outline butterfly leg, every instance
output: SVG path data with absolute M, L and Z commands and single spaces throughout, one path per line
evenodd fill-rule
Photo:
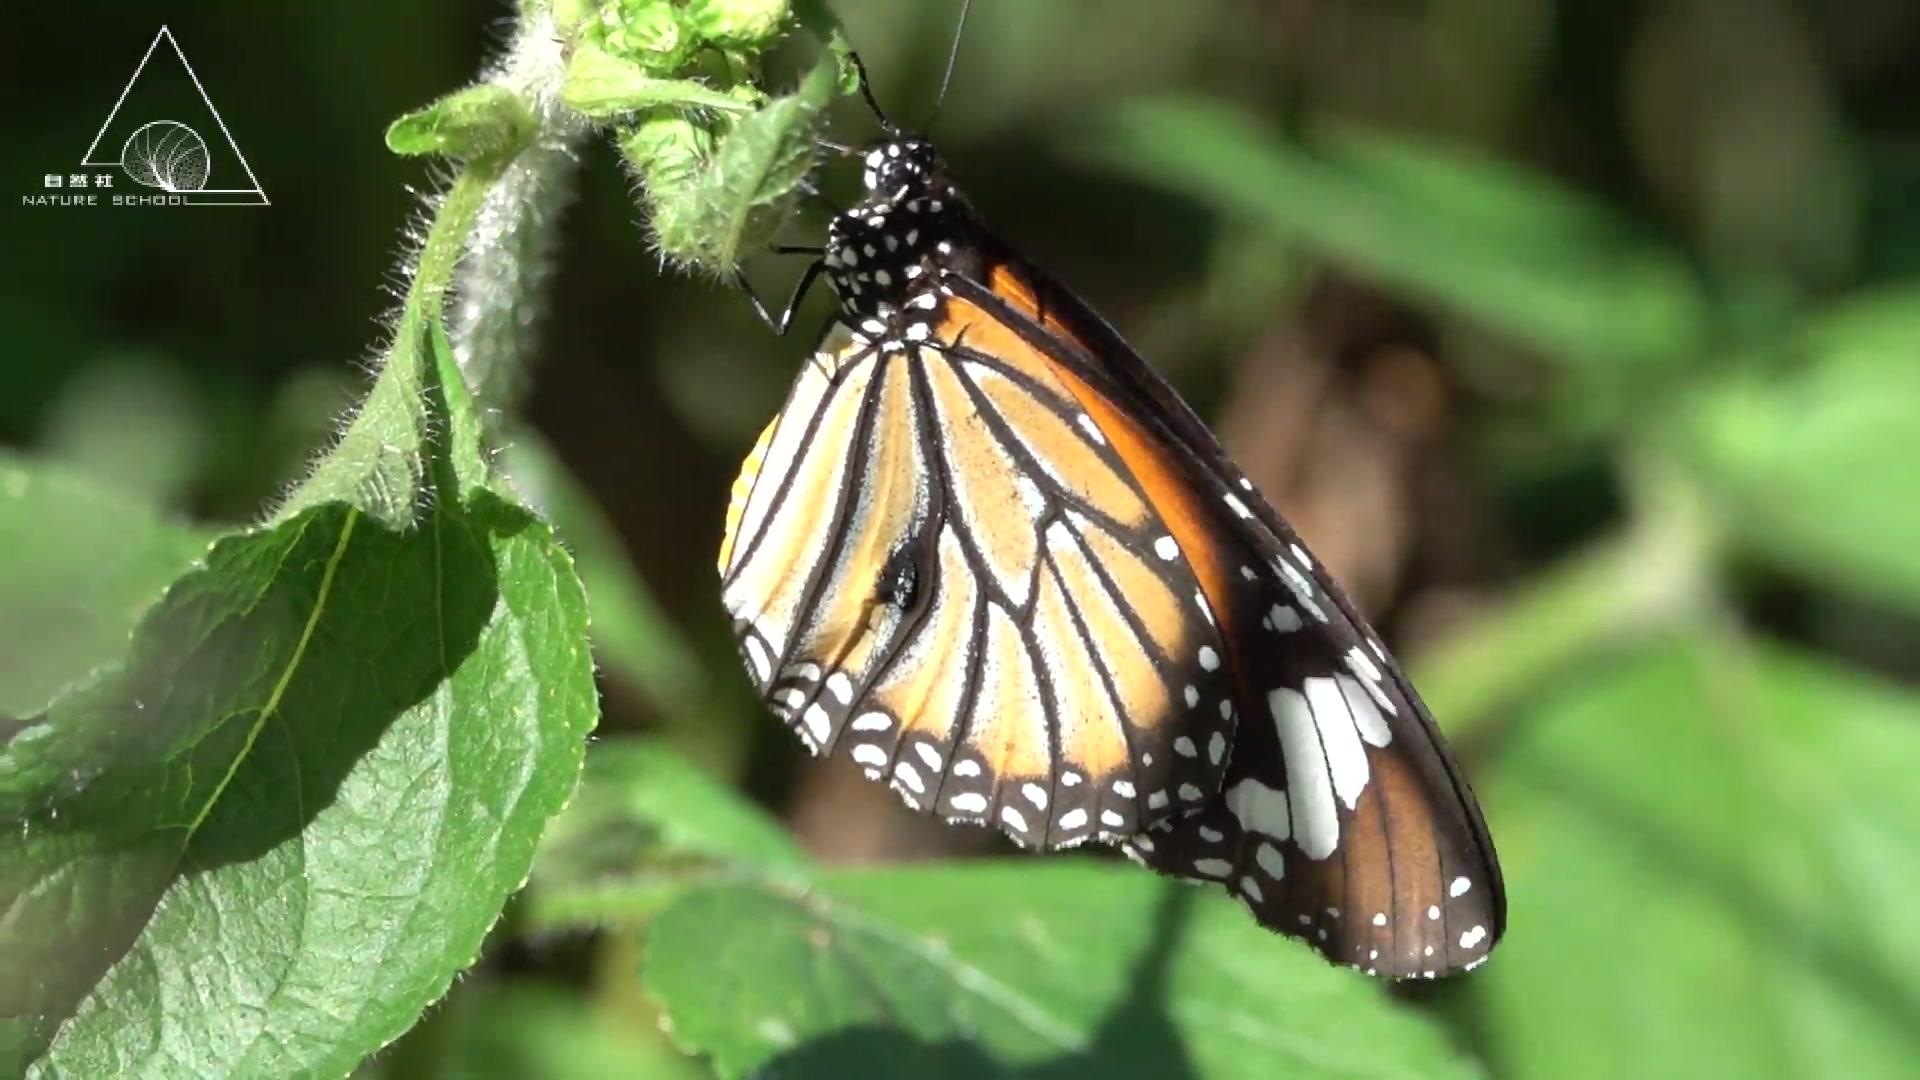
M 758 296 L 743 272 L 735 270 L 735 281 L 746 295 L 759 318 L 778 336 L 784 336 L 790 327 L 798 308 L 823 269 L 824 264 L 817 259 L 810 263 L 800 278 L 782 313 L 776 318 L 770 312 Z

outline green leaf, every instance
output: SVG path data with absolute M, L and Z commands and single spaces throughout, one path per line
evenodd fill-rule
M 45 1051 L 35 1075 L 134 1075 L 175 1069 L 196 1074 L 338 1074 L 407 1028 L 473 958 L 508 895 L 526 878 L 539 832 L 572 791 L 596 711 L 583 596 L 566 554 L 543 524 L 487 487 L 474 418 L 439 328 L 412 317 L 343 443 L 271 525 L 225 536 L 141 618 L 125 659 L 67 693 L 0 747 L 0 1003 L 5 1042 L 15 1053 Z M 419 485 L 404 496 L 371 480 L 396 476 Z M 397 440 L 368 456 L 363 441 L 380 431 Z
M 569 60 L 561 95 L 566 103 L 589 117 L 606 118 L 656 106 L 698 107 L 733 112 L 749 112 L 753 107 L 747 102 L 695 80 L 653 76 L 637 64 L 614 56 L 590 42 L 581 42 Z
M 1915 403 L 1920 401 L 1920 288 L 1908 286 L 1853 301 L 1813 323 L 1791 350 L 1804 361 L 1790 372 L 1746 372 L 1713 385 L 1688 417 L 1684 438 L 1688 454 L 1729 520 L 1728 539 L 1817 581 L 1832 582 L 1864 595 L 1920 610 L 1920 500 L 1913 497 L 1916 463 L 1920 463 L 1920 423 L 1916 423 Z
M 1229 105 L 1190 99 L 1135 102 L 1119 112 L 1097 154 L 1121 170 L 1273 231 L 1369 278 L 1457 311 L 1563 359 L 1676 363 L 1694 358 L 1706 339 L 1708 311 L 1697 283 L 1680 256 L 1637 237 L 1623 222 L 1577 195 L 1496 164 L 1359 131 L 1329 132 L 1309 143 L 1280 136 Z
M 1480 780 L 1509 888 L 1512 922 L 1496 960 L 1472 983 L 1502 1072 L 1520 1077 L 1602 1076 L 1909 1076 L 1920 1046 L 1912 1021 L 1920 1008 L 1920 849 L 1920 790 L 1911 782 L 1912 763 L 1920 758 L 1920 698 L 1784 649 L 1683 642 L 1644 649 L 1628 662 L 1588 674 L 1525 718 L 1502 761 Z
M 429 106 L 394 120 L 386 134 L 386 144 L 393 153 L 408 155 L 437 154 L 462 159 L 511 157 L 532 140 L 536 124 L 528 107 L 515 92 L 496 85 L 478 85 L 452 93 Z
M 542 846 L 524 915 L 531 925 L 543 928 L 641 922 L 692 885 L 715 880 L 766 877 L 795 879 L 808 864 L 785 829 L 736 793 L 653 740 L 627 739 L 599 744 L 590 754 L 579 794 L 555 823 Z
M 794 94 L 776 100 L 735 122 L 718 144 L 705 168 L 660 182 L 646 159 L 637 159 L 654 209 L 653 226 L 661 247 L 667 256 L 715 271 L 728 271 L 740 261 L 742 252 L 767 241 L 784 218 L 797 189 L 813 167 L 817 124 L 837 85 L 837 63 L 830 54 L 817 61 Z M 624 145 L 633 157 L 635 146 L 631 139 Z
M 59 689 L 119 655 L 137 618 L 159 596 L 167 584 L 205 552 L 209 538 L 198 531 L 165 519 L 138 501 L 72 473 L 0 453 L 0 550 L 7 554 L 0 568 L 0 716 L 21 716 L 44 710 Z
M 805 891 L 771 885 L 718 887 L 690 894 L 663 913 L 650 931 L 643 980 L 665 1004 L 674 1037 L 691 1051 L 710 1055 L 723 1076 L 992 1075 L 1036 1067 L 1047 1075 L 1428 1077 L 1470 1075 L 1435 1028 L 1391 1006 L 1378 982 L 1329 967 L 1311 950 L 1261 930 L 1238 906 L 1135 869 L 1061 860 L 1005 862 L 832 874 Z

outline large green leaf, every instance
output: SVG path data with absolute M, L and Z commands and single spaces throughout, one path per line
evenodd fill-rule
M 1708 315 L 1698 285 L 1680 256 L 1636 236 L 1624 222 L 1571 192 L 1492 162 L 1357 131 L 1325 132 L 1310 143 L 1282 135 L 1226 104 L 1194 99 L 1137 101 L 1118 112 L 1096 152 L 1125 171 L 1267 228 L 1375 280 L 1459 311 L 1561 359 L 1668 363 L 1692 359 L 1704 342 Z
M 665 1004 L 674 1035 L 690 1050 L 710 1055 L 722 1075 L 979 1077 L 1020 1070 L 1059 1076 L 1438 1077 L 1470 1074 L 1435 1028 L 1390 1004 L 1379 983 L 1326 965 L 1315 952 L 1262 930 L 1237 905 L 1132 868 L 1063 860 L 1005 862 L 832 874 L 806 890 L 770 885 L 718 887 L 692 893 L 659 916 L 650 933 L 643 980 Z
M 119 655 L 137 618 L 168 584 L 206 551 L 208 537 L 188 527 L 164 519 L 141 502 L 72 473 L 0 454 L 0 550 L 7 554 L 0 566 L 0 716 L 29 714 L 44 709 L 60 688 Z
M 1798 363 L 1788 372 L 1759 371 L 1732 377 L 1703 395 L 1699 408 L 1687 417 L 1689 454 L 1730 519 L 1729 538 L 1813 579 L 1839 583 L 1858 593 L 1920 610 L 1920 498 L 1914 497 L 1920 451 L 1920 288 L 1910 286 L 1857 300 L 1822 317 L 1793 346 Z
M 1920 755 L 1920 698 L 1819 661 L 1770 648 L 1748 653 L 1734 644 L 1685 643 L 1645 649 L 1630 661 L 1570 686 L 1531 715 L 1483 787 L 1512 902 L 1510 928 L 1497 959 L 1474 984 L 1499 1063 L 1516 1076 L 1864 1077 L 1909 1075 L 1920 1054 L 1920 905 L 1920 792 L 1910 774 Z
M 527 900 L 525 918 L 536 928 L 640 923 L 689 887 L 718 878 L 796 878 L 808 864 L 786 830 L 742 797 L 653 739 L 626 739 L 601 743 L 590 754 L 578 796 L 555 822 L 542 847 Z
M 487 487 L 472 411 L 439 331 L 410 317 L 361 412 L 331 455 L 270 525 L 225 536 L 141 618 L 126 655 L 17 729 L 0 756 L 0 1007 L 7 1053 L 17 1061 L 44 1051 L 36 1075 L 337 1075 L 406 1029 L 474 956 L 507 897 L 526 878 L 537 836 L 572 791 L 595 710 L 584 601 L 567 556 L 543 524 Z

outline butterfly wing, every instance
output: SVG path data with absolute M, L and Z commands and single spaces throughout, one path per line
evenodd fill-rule
M 909 806 L 954 820 L 994 824 L 1026 846 L 1063 847 L 1093 838 L 1116 841 L 1217 796 L 1232 736 L 1234 694 L 1223 663 L 1227 645 L 1195 573 L 1216 572 L 1189 564 L 1181 538 L 1192 525 L 1148 492 L 1166 464 L 1122 453 L 1038 352 L 997 339 L 988 319 L 929 286 L 925 336 L 878 340 L 836 322 L 747 460 L 735 487 L 719 558 L 724 594 L 749 674 L 769 704 L 815 753 L 839 752 L 892 785 Z
M 1333 960 L 1388 976 L 1434 975 L 1478 964 L 1504 930 L 1504 894 L 1498 864 L 1476 801 L 1415 691 L 1350 602 L 1172 389 L 1083 303 L 1012 253 L 984 239 L 981 271 L 951 280 L 956 296 L 1045 356 L 1137 475 L 1156 479 L 1143 487 L 1163 517 L 1187 524 L 1175 533 L 1221 624 L 1238 723 L 1222 793 L 1195 812 L 1164 819 L 1127 843 L 1128 853 L 1165 874 L 1218 882 L 1240 897 L 1264 926 L 1312 942 Z

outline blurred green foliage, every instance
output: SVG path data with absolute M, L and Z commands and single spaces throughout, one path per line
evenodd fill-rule
M 1920 163 L 1920 11 L 1902 0 L 1615 5 L 1576 0 L 1245 4 L 978 0 L 936 137 L 988 220 L 1120 325 L 1208 416 L 1249 410 L 1275 334 L 1368 339 L 1326 294 L 1361 289 L 1444 374 L 1443 479 L 1412 477 L 1413 546 L 1467 551 L 1406 581 L 1381 613 L 1481 790 L 1511 891 L 1511 930 L 1484 972 L 1389 993 L 1255 929 L 1232 904 L 1085 857 L 837 870 L 802 852 L 785 823 L 803 818 L 794 743 L 749 699 L 715 595 L 710 558 L 735 465 L 782 395 L 806 343 L 769 338 L 736 292 L 659 270 L 665 256 L 719 271 L 768 235 L 810 241 L 822 219 L 792 199 L 815 124 L 849 142 L 874 130 L 807 46 L 762 53 L 754 3 L 555 3 L 562 27 L 588 26 L 562 97 L 608 125 L 590 140 L 550 139 L 553 116 L 466 85 L 503 43 L 505 6 L 468 0 L 286 9 L 211 0 L 167 17 L 274 204 L 261 210 L 7 210 L 0 470 L 0 794 L 8 816 L 0 1062 L 31 1059 L 76 1006 L 46 1070 L 342 1069 L 400 1035 L 479 953 L 469 977 L 363 1071 L 396 1076 L 1000 1074 L 1903 1076 L 1920 1057 L 1920 809 L 1907 776 L 1920 747 Z M 469 403 L 447 344 L 417 294 L 386 349 L 388 268 L 414 286 L 422 165 L 389 155 L 380 133 L 424 102 L 390 137 L 398 149 L 483 157 L 526 141 L 582 162 L 552 269 L 495 298 L 532 344 Z M 0 46 L 9 102 L 5 190 L 28 194 L 76 160 L 156 27 L 146 7 L 19 10 Z M 844 0 L 832 5 L 896 119 L 929 116 L 955 5 Z M 559 817 L 592 713 L 579 646 L 588 609 L 602 700 L 580 787 Z M 1332 351 L 1337 381 L 1365 382 L 1359 347 Z M 1435 623 L 1419 613 L 1465 594 L 1476 614 Z M 836 198 L 857 179 L 829 162 L 812 174 Z M 753 257 L 753 280 L 784 280 L 790 266 Z

